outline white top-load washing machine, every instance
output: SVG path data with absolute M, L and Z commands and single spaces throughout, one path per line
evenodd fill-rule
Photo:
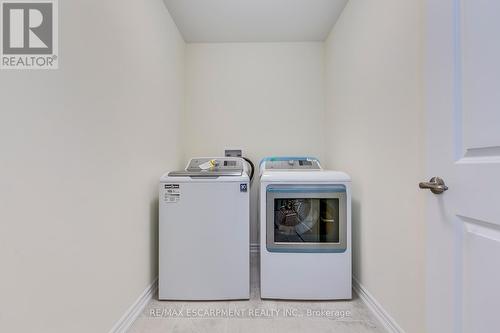
M 310 300 L 333 299 L 351 299 L 351 181 L 347 173 L 323 170 L 317 159 L 304 157 L 275 157 L 264 159 L 260 165 L 260 188 L 259 192 L 260 232 L 261 297 L 277 299 L 306 299 Z
M 190 160 L 185 170 L 168 173 L 161 177 L 159 192 L 159 300 L 204 300 L 249 299 L 249 174 L 249 169 L 245 159 L 234 157 L 223 158 L 194 158 Z

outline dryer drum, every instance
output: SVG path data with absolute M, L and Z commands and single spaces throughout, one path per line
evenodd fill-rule
M 279 199 L 275 208 L 275 224 L 280 233 L 288 235 L 298 234 L 300 235 L 312 229 L 318 219 L 311 215 L 317 214 L 316 210 L 312 208 L 313 204 L 311 199 Z

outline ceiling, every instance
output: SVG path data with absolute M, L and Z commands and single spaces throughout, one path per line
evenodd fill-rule
M 186 42 L 275 42 L 298 41 L 324 41 L 328 35 L 348 0 L 164 0 L 171 15 Z

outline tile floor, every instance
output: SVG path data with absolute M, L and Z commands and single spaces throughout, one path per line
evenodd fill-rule
M 255 333 L 266 332 L 281 333 L 309 332 L 370 333 L 382 333 L 386 332 L 378 321 L 357 295 L 353 293 L 353 299 L 349 301 L 292 301 L 260 300 L 259 285 L 258 254 L 252 254 L 251 259 L 251 300 L 239 301 L 193 302 L 163 301 L 152 300 L 129 330 L 130 333 L 211 332 L 243 333 L 248 332 Z

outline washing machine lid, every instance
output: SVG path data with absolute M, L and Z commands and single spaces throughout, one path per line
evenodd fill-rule
M 168 175 L 170 177 L 203 177 L 201 178 L 208 177 L 223 177 L 236 176 L 240 176 L 242 175 L 242 171 L 213 171 L 207 170 L 193 171 L 189 171 L 183 170 L 181 171 L 177 171 L 169 172 Z
M 216 158 L 207 157 L 203 158 L 192 158 L 184 170 L 168 172 L 168 177 L 190 177 L 194 178 L 201 177 L 199 178 L 232 177 L 242 176 L 246 171 L 244 167 L 244 160 L 240 158 L 230 157 Z

